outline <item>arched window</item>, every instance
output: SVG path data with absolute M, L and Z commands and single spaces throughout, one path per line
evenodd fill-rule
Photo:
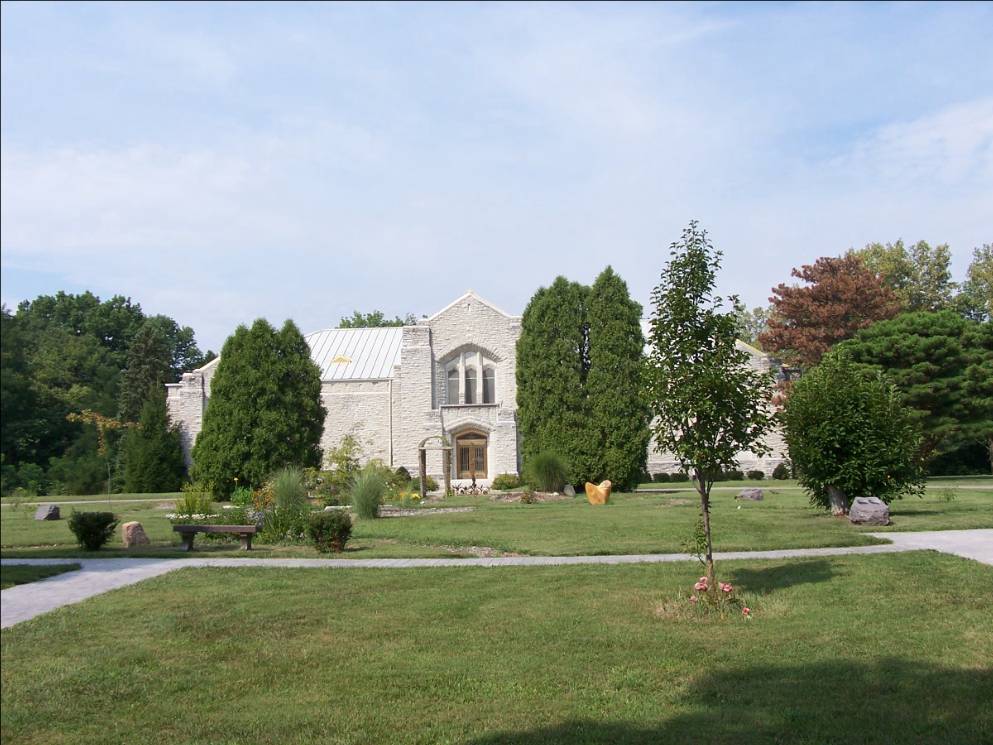
M 495 371 L 493 367 L 485 367 L 483 371 L 483 404 L 489 404 L 495 403 Z
M 459 403 L 459 391 L 458 368 L 452 368 L 447 371 L 447 393 L 446 400 L 449 405 L 455 405 Z
M 476 385 L 477 377 L 476 370 L 470 366 L 465 369 L 465 392 L 464 403 L 468 405 L 475 404 L 476 402 Z

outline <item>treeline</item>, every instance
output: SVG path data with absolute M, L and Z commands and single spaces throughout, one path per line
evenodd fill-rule
M 908 247 L 899 241 L 892 244 L 872 244 L 837 257 L 826 257 L 792 270 L 793 283 L 774 286 L 769 307 L 739 312 L 739 327 L 747 339 L 780 358 L 799 375 L 818 366 L 827 354 L 837 351 L 859 367 L 880 371 L 898 390 L 922 431 L 921 457 L 931 474 L 960 474 L 989 472 L 993 466 L 993 246 L 987 244 L 975 250 L 964 281 L 954 282 L 950 269 L 950 253 L 947 245 L 932 246 L 922 241 Z
M 177 489 L 183 475 L 181 456 L 177 461 L 178 437 L 168 429 L 163 384 L 177 381 L 182 373 L 203 365 L 216 355 L 200 352 L 192 329 L 164 315 L 146 316 L 140 305 L 121 295 L 103 300 L 89 292 L 76 295 L 61 292 L 20 303 L 15 313 L 3 307 L 0 359 L 2 410 L 0 414 L 0 445 L 3 494 L 19 488 L 31 493 L 87 494 L 110 490 L 148 490 L 148 480 Z M 133 453 L 131 469 L 127 465 L 128 454 Z

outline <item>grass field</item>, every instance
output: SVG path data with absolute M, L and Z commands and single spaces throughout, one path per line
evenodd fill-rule
M 591 507 L 583 498 L 530 505 L 495 502 L 486 497 L 452 497 L 437 506 L 472 506 L 471 512 L 358 521 L 345 556 L 353 558 L 467 556 L 479 552 L 559 555 L 681 552 L 699 514 L 695 492 L 685 485 L 678 489 L 615 495 L 606 507 Z M 766 498 L 763 502 L 735 502 L 734 495 L 744 483 L 719 485 L 714 494 L 713 518 L 716 550 L 738 550 L 859 545 L 879 542 L 864 533 L 881 528 L 858 528 L 810 506 L 802 490 L 788 482 L 765 482 Z M 881 530 L 921 530 L 993 527 L 993 480 L 935 481 L 925 497 L 897 500 L 890 506 L 894 525 Z M 33 521 L 33 506 L 5 507 L 0 512 L 0 549 L 5 557 L 81 555 L 64 520 L 48 522 Z M 173 509 L 170 495 L 161 495 L 161 501 L 116 501 L 111 508 L 123 521 L 139 520 L 154 544 L 146 549 L 123 551 L 118 534 L 99 555 L 179 556 L 178 542 L 165 515 Z M 316 556 L 310 546 L 267 546 L 257 541 L 255 556 Z M 237 543 L 216 543 L 197 538 L 197 550 L 214 555 L 238 554 Z M 87 511 L 107 509 L 101 504 L 79 506 Z M 72 507 L 62 507 L 66 518 Z
M 64 608 L 2 632 L 3 743 L 131 743 L 138 732 L 159 742 L 208 743 L 735 743 L 979 743 L 993 740 L 993 594 L 993 569 L 963 559 L 922 553 L 781 562 L 723 562 L 718 571 L 742 589 L 754 610 L 751 620 L 735 615 L 723 620 L 698 615 L 684 597 L 699 571 L 693 564 L 482 569 L 381 570 L 183 570 Z
M 69 564 L 71 565 L 48 566 L 0 566 L 0 589 L 5 589 L 17 585 L 30 583 L 71 571 L 80 569 L 80 564 Z

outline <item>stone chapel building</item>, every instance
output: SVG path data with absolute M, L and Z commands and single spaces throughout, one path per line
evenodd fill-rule
M 498 474 L 520 472 L 520 441 L 516 413 L 516 343 L 521 331 L 521 316 L 511 316 L 470 291 L 435 314 L 411 326 L 322 330 L 306 336 L 313 360 L 321 370 L 322 399 L 327 415 L 320 445 L 326 452 L 350 433 L 361 444 L 363 460 L 378 458 L 393 468 L 404 466 L 412 475 L 418 472 L 418 447 L 425 438 L 445 435 L 453 447 L 451 479 L 487 483 Z M 167 385 L 169 417 L 179 428 L 187 464 L 209 400 L 211 380 L 219 362 L 220 358 L 182 376 L 181 382 Z M 781 437 L 774 436 L 773 453 L 764 459 L 747 452 L 738 456 L 741 470 L 758 469 L 769 473 L 784 460 Z M 675 461 L 657 453 L 650 444 L 647 470 L 652 473 L 678 471 Z M 427 450 L 427 472 L 441 482 L 444 474 L 440 450 Z M 770 369 L 774 361 L 758 350 L 739 342 L 758 369 Z

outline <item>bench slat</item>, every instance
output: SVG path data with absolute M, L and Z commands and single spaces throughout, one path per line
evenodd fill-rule
M 256 534 L 258 529 L 257 526 L 251 525 L 173 525 L 173 531 L 184 534 L 195 533 L 223 533 Z

